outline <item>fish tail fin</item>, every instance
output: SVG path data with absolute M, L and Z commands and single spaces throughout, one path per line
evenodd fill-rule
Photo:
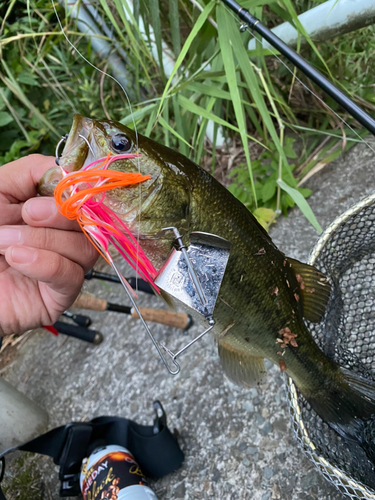
M 375 464 L 375 382 L 365 378 L 346 369 L 340 368 L 324 385 L 316 394 L 305 397 L 316 413 L 332 428 L 340 435 L 347 440 L 357 442 L 363 449 L 370 460 Z

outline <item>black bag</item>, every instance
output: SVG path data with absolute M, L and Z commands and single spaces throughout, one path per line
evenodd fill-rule
M 0 500 L 7 500 L 1 489 L 1 482 L 4 476 L 6 455 L 17 450 L 27 451 L 47 455 L 53 458 L 54 463 L 60 466 L 59 478 L 61 482 L 60 497 L 76 496 L 80 494 L 79 476 L 83 459 L 89 456 L 97 447 L 114 444 L 125 447 L 130 450 L 145 476 L 155 479 L 162 477 L 174 471 L 180 467 L 184 459 L 184 455 L 179 446 L 176 438 L 167 427 L 166 415 L 160 402 L 156 400 L 153 404 L 156 415 L 153 426 L 144 426 L 130 420 L 118 417 L 111 417 L 105 416 L 96 418 L 89 422 L 79 422 L 56 428 L 22 445 L 7 450 L 0 454 Z

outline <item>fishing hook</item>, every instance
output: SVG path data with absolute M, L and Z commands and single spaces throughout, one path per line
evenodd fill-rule
M 62 136 L 56 147 L 55 154 L 55 162 L 57 166 L 61 166 L 60 165 L 59 149 L 61 144 L 66 141 L 69 135 L 70 134 L 65 134 L 67 135 Z
M 59 149 L 61 144 L 66 141 L 69 136 L 69 134 L 64 134 L 66 135 L 62 136 L 56 147 L 55 154 L 55 163 L 58 165 L 56 166 L 60 166 L 60 162 Z M 94 152 L 87 138 L 80 134 L 79 133 L 79 137 L 83 139 L 86 143 L 93 157 L 94 157 Z
M 94 153 L 94 152 L 87 138 L 80 134 L 79 133 L 79 137 L 83 139 L 86 143 L 87 144 L 90 151 L 93 157 L 95 156 Z

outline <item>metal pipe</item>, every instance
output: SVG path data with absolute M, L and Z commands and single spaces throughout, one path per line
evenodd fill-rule
M 149 25 L 146 30 L 143 20 L 140 16 L 139 21 L 139 30 L 141 35 L 149 44 L 155 62 L 157 63 L 158 57 L 157 46 L 155 40 L 155 36 L 153 28 Z M 169 78 L 172 73 L 175 63 L 174 57 L 168 45 L 163 40 L 162 43 L 163 65 L 165 76 Z M 217 128 L 216 145 L 218 147 L 223 147 L 225 144 L 225 138 L 222 132 L 221 126 Z M 206 136 L 212 144 L 214 137 L 214 124 L 212 121 L 208 121 L 206 132 Z M 123 2 L 127 4 L 130 11 L 133 7 L 133 0 L 123 0 Z M 133 21 L 124 5 L 124 12 L 128 20 L 131 22 Z M 147 36 L 147 30 L 149 34 L 149 39 Z M 208 66 L 207 70 L 211 69 Z
M 375 23 L 375 4 L 374 0 L 329 0 L 324 3 L 319 5 L 300 15 L 298 18 L 307 33 L 314 42 L 324 41 L 335 37 L 370 25 Z M 286 22 L 270 30 L 277 36 L 286 43 L 289 47 L 296 47 L 298 40 L 298 32 L 290 23 Z M 253 39 L 249 42 L 248 49 L 253 51 L 256 47 L 256 41 Z M 269 48 L 272 46 L 266 40 L 262 40 L 262 44 L 264 48 Z M 302 36 L 300 41 L 305 45 L 308 41 Z
M 230 8 L 235 14 L 251 28 L 258 33 L 291 62 L 339 104 L 370 132 L 375 136 L 375 120 L 350 99 L 347 95 L 342 92 L 317 70 L 314 68 L 303 58 L 287 45 L 270 30 L 266 27 L 255 17 L 250 14 L 248 10 L 242 7 L 234 0 L 222 0 L 222 2 Z
M 112 26 L 109 28 L 105 21 L 99 13 L 96 7 L 92 5 L 91 0 L 85 0 L 84 7 L 89 13 L 94 20 L 97 25 L 112 42 L 114 47 L 123 60 L 132 71 L 134 70 L 134 66 L 130 62 L 128 56 L 125 51 L 121 46 L 114 38 L 114 33 L 113 35 L 114 30 Z
M 104 39 L 97 37 L 100 36 L 104 36 L 103 34 L 91 16 L 86 10 L 82 3 L 77 1 L 78 2 L 68 4 L 71 8 L 68 13 L 72 17 L 77 20 L 77 27 L 82 34 L 90 36 L 91 44 L 92 48 L 102 59 L 106 59 L 111 68 L 111 72 L 113 75 L 126 90 L 131 101 L 136 101 L 136 96 L 133 90 L 133 85 L 128 76 L 128 70 L 120 56 L 116 53 L 108 42 Z M 60 4 L 65 8 L 65 0 L 59 0 Z

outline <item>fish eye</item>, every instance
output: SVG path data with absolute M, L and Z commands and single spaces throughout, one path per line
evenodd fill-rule
M 132 145 L 131 141 L 123 134 L 118 134 L 114 136 L 113 136 L 111 140 L 111 145 L 114 150 L 121 153 L 126 152 L 130 150 Z

